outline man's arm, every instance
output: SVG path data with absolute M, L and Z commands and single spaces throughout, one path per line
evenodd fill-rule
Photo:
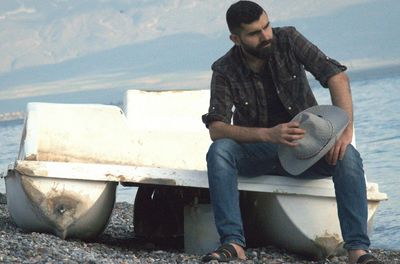
M 222 75 L 214 71 L 213 73 L 211 84 L 211 95 L 209 113 L 203 116 L 203 122 L 208 126 L 211 139 L 214 141 L 223 138 L 229 138 L 241 143 L 262 142 L 270 142 L 284 144 L 291 146 L 297 146 L 297 144 L 292 142 L 293 141 L 304 137 L 304 130 L 299 128 L 298 122 L 291 122 L 278 125 L 272 128 L 248 127 L 237 126 L 229 124 L 232 114 L 233 99 L 229 89 L 229 83 Z
M 296 56 L 309 72 L 311 72 L 320 82 L 323 87 L 328 87 L 330 91 L 333 105 L 340 107 L 348 113 L 350 123 L 341 136 L 337 141 L 335 145 L 325 157 L 329 164 L 335 165 L 338 159 L 341 160 L 344 156 L 347 145 L 351 143 L 353 132 L 353 118 L 352 101 L 349 82 L 347 75 L 344 72 L 347 68 L 331 58 L 327 57 L 319 48 L 306 39 L 303 35 L 299 33 L 296 29 L 292 28 L 290 32 L 291 36 L 294 41 L 294 49 Z
M 342 72 L 332 76 L 328 80 L 328 85 L 330 92 L 331 96 L 332 104 L 341 108 L 347 112 L 349 119 L 349 123 L 347 127 L 341 136 L 336 142 L 334 146 L 328 153 L 326 157 L 328 164 L 335 165 L 337 161 L 343 159 L 347 146 L 351 143 L 353 134 L 353 111 L 351 91 L 348 76 L 343 72 Z
M 292 122 L 281 124 L 271 128 L 248 127 L 244 127 L 227 124 L 223 122 L 219 121 L 214 121 L 209 126 L 209 130 L 210 136 L 213 141 L 223 138 L 229 138 L 241 143 L 264 142 L 270 142 L 280 144 L 285 144 L 289 146 L 297 146 L 298 144 L 292 141 L 303 138 L 305 131 L 299 128 L 299 122 Z

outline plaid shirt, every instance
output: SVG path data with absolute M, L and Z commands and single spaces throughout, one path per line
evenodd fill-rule
M 273 53 L 267 63 L 272 73 L 272 78 L 277 94 L 283 105 L 291 117 L 305 109 L 317 104 L 316 100 L 310 88 L 306 75 L 305 70 L 309 71 L 326 89 L 328 80 L 331 76 L 348 69 L 336 61 L 328 57 L 302 35 L 293 27 L 273 28 L 275 45 Z M 250 70 L 240 47 L 235 46 L 212 65 L 213 74 L 211 84 L 211 95 L 209 112 L 201 117 L 207 126 L 214 121 L 222 121 L 231 125 L 233 115 L 233 125 L 252 127 L 268 127 L 268 117 L 266 93 L 267 89 L 263 87 L 262 81 L 259 75 Z

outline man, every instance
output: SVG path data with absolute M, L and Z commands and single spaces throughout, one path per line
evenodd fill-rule
M 226 17 L 231 39 L 235 45 L 222 57 L 212 65 L 211 95 L 209 112 L 203 116 L 203 121 L 209 129 L 210 136 L 213 142 L 207 155 L 207 163 L 211 202 L 213 206 L 216 224 L 222 246 L 217 250 L 205 256 L 202 261 L 228 261 L 233 258 L 245 259 L 245 241 L 239 205 L 239 193 L 237 187 L 237 175 L 250 176 L 270 174 L 291 176 L 281 166 L 277 154 L 279 145 L 295 147 L 305 134 L 296 121 L 289 121 L 298 113 L 317 104 L 305 75 L 305 70 L 311 72 L 321 85 L 329 89 L 333 105 L 341 108 L 348 114 L 349 123 L 327 154 L 313 166 L 297 177 L 309 177 L 315 175 L 333 176 L 338 206 L 338 215 L 350 263 L 380 263 L 368 251 L 370 243 L 367 233 L 367 211 L 366 188 L 361 158 L 352 145 L 353 123 L 352 101 L 348 77 L 344 72 L 347 67 L 328 57 L 292 27 L 272 28 L 267 14 L 258 4 L 248 1 L 238 1 L 228 9 Z

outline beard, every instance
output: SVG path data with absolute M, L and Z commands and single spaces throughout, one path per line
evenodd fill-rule
M 241 44 L 241 48 L 242 46 L 243 50 L 255 57 L 261 59 L 269 59 L 273 51 L 274 43 L 274 39 L 270 39 L 272 40 L 262 42 L 258 45 L 256 47 L 252 47 L 248 45 L 243 42 Z

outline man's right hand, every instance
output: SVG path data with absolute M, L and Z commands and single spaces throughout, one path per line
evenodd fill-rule
M 289 146 L 294 147 L 298 145 L 298 143 L 294 141 L 304 138 L 305 130 L 300 128 L 299 126 L 299 122 L 295 121 L 292 121 L 288 123 L 283 123 L 271 128 L 269 128 L 267 132 L 263 141 L 267 141 L 278 144 L 284 144 Z

